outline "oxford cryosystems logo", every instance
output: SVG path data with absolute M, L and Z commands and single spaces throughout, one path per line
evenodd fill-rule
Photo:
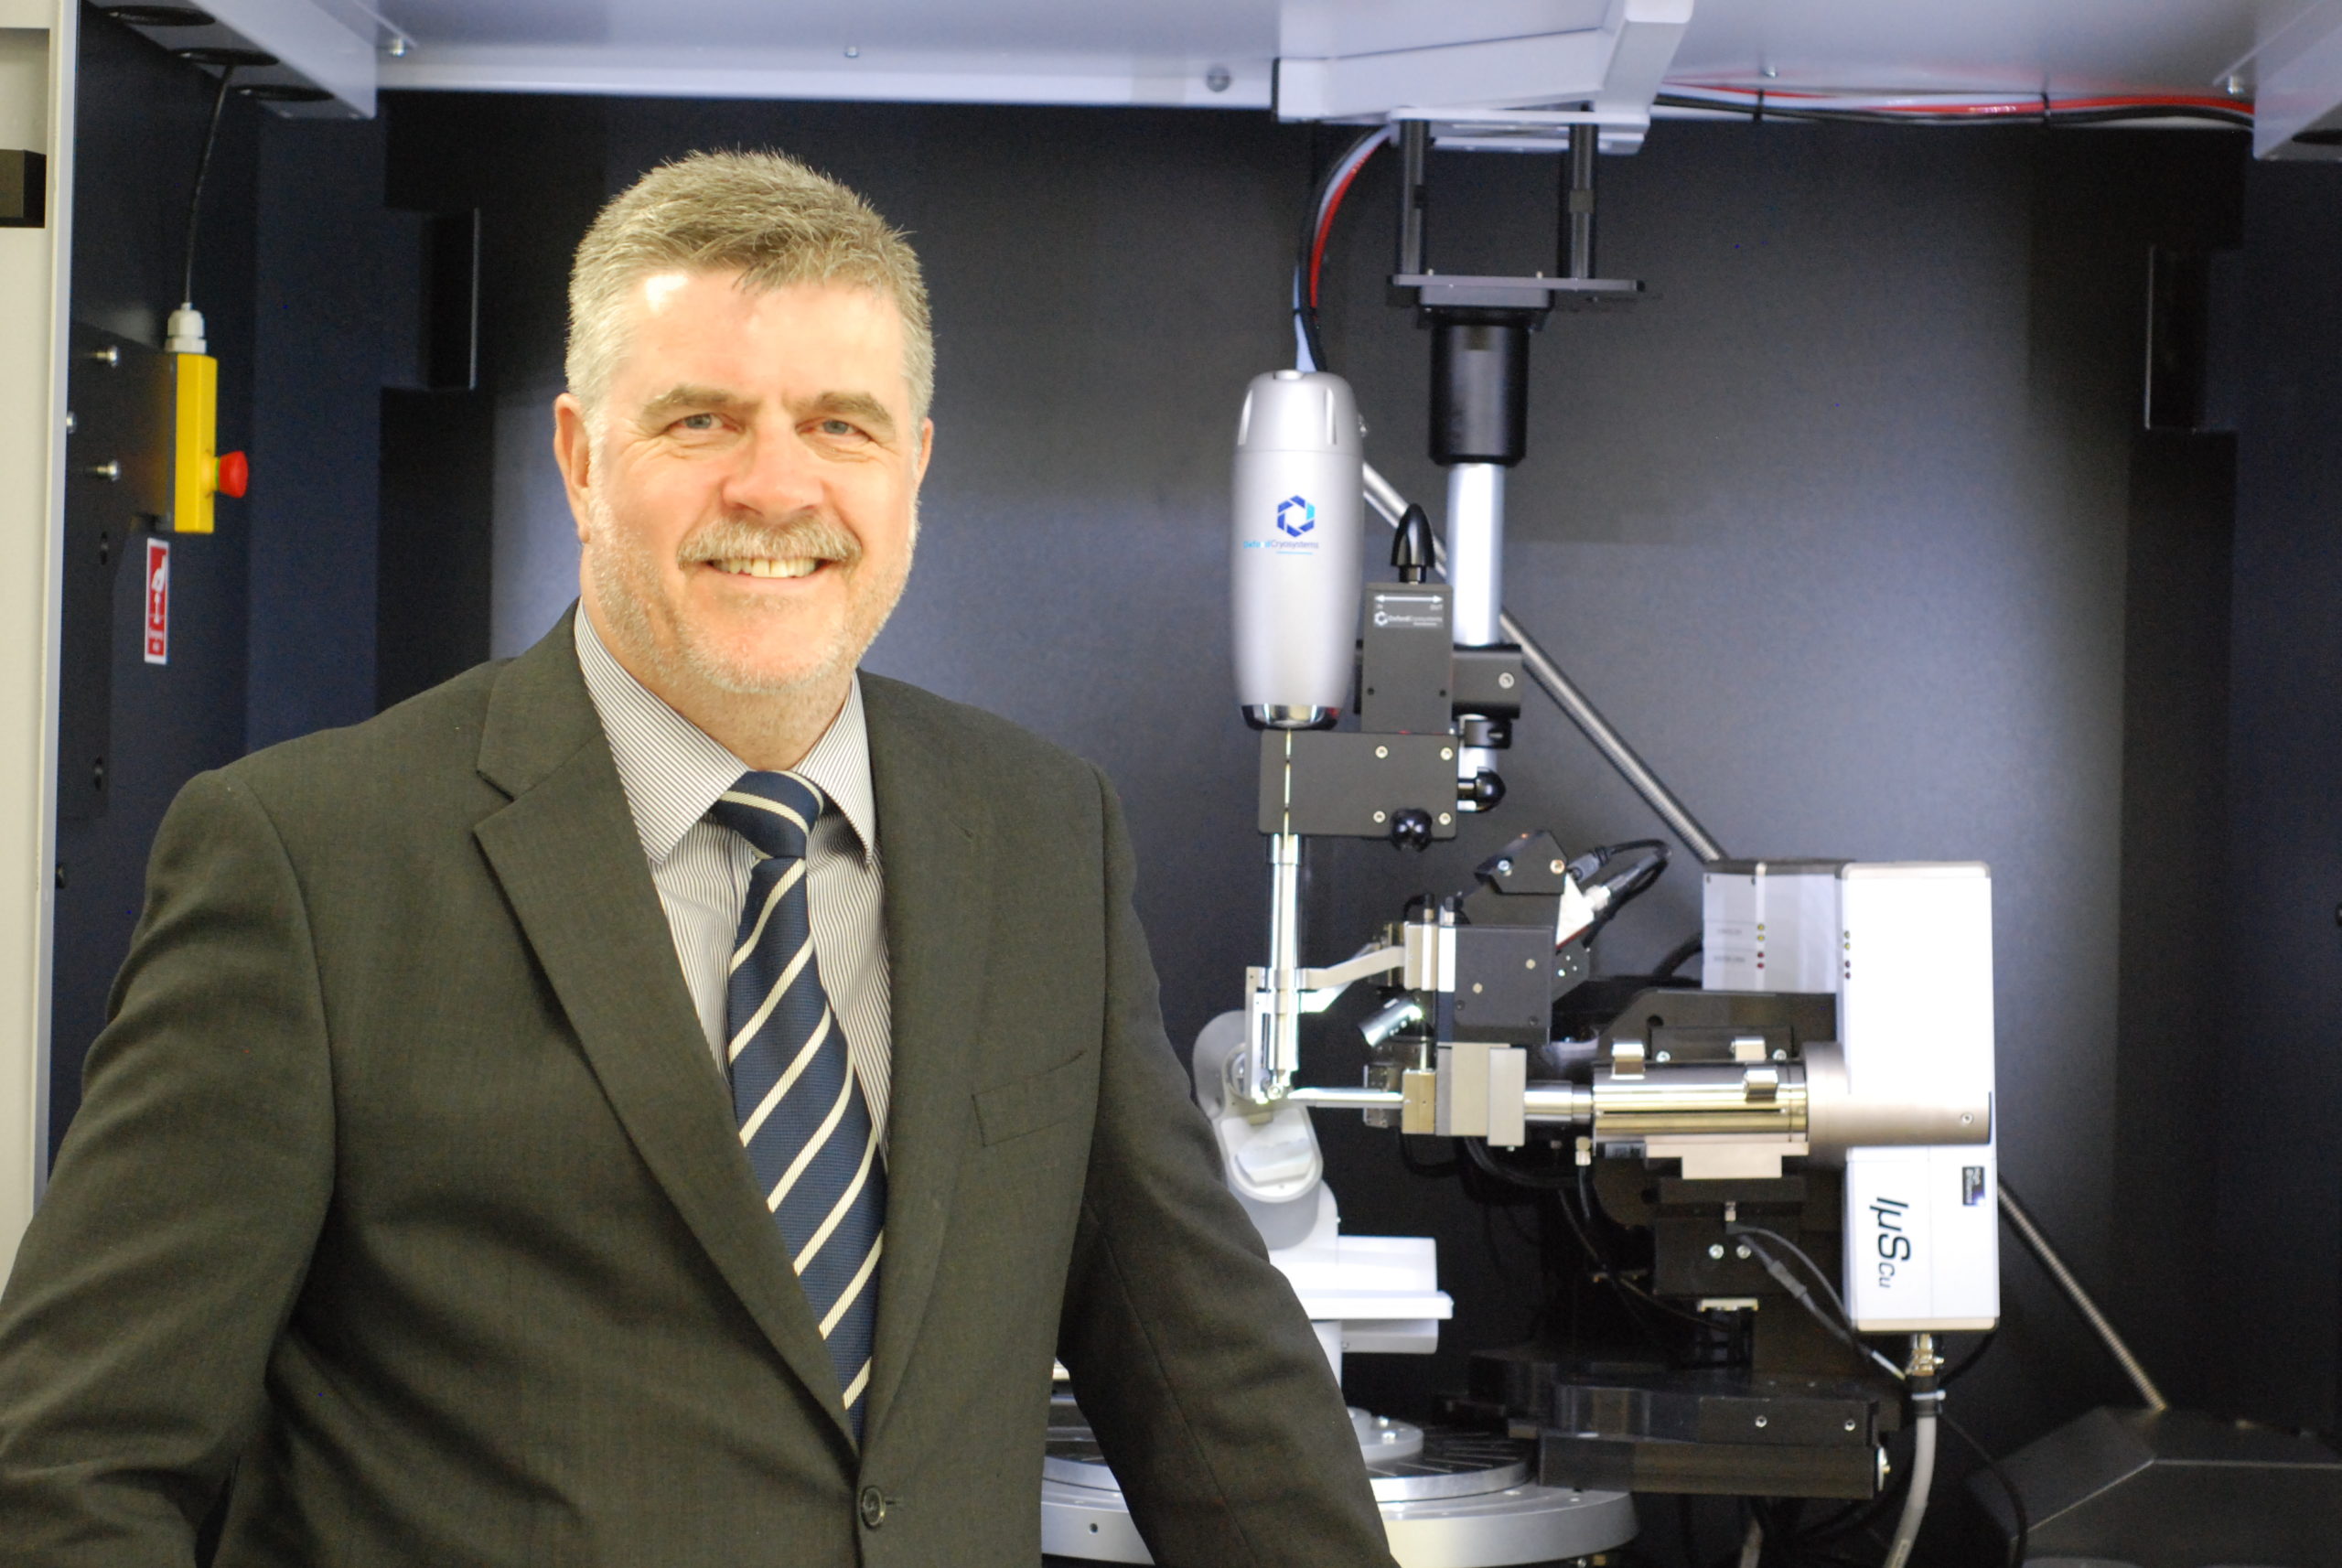
M 1314 530 L 1316 514 L 1314 505 L 1296 494 L 1280 502 L 1276 510 L 1275 527 L 1295 540 Z

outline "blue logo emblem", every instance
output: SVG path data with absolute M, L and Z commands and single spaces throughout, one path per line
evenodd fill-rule
M 1281 531 L 1296 539 L 1315 527 L 1315 507 L 1302 497 L 1294 496 L 1279 503 L 1276 510 L 1275 526 Z

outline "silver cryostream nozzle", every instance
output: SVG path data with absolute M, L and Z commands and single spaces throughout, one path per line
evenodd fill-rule
M 1330 723 L 1348 702 L 1353 678 L 1361 579 L 1362 433 L 1350 388 L 1341 378 L 1325 373 L 1282 371 L 1256 377 L 1250 384 L 1237 436 L 1232 490 L 1231 572 L 1235 669 L 1239 701 L 1249 721 L 1262 728 L 1311 728 Z

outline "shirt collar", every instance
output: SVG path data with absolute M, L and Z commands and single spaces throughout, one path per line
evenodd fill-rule
M 646 854 L 653 869 L 662 865 L 683 836 L 749 767 L 643 685 L 607 650 L 581 604 L 575 614 L 575 639 L 581 671 L 604 728 Z M 793 771 L 817 786 L 859 841 L 865 868 L 876 866 L 876 810 L 863 701 L 857 673 L 838 715 Z

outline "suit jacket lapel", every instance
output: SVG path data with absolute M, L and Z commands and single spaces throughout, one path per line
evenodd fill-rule
M 565 617 L 553 632 L 504 671 L 492 695 L 478 755 L 481 774 L 513 799 L 474 830 L 606 1093 L 641 1157 L 774 1348 L 849 1438 L 828 1353 L 770 1216 L 759 1200 L 720 1080 L 714 1073 L 622 787 L 575 659 L 571 624 Z
M 897 1397 L 928 1311 L 972 1112 L 971 1072 L 985 974 L 991 877 L 987 802 L 955 748 L 908 710 L 894 682 L 865 675 L 864 689 L 884 874 L 892 1000 L 892 1058 L 887 1215 L 866 1436 L 875 1439 Z

